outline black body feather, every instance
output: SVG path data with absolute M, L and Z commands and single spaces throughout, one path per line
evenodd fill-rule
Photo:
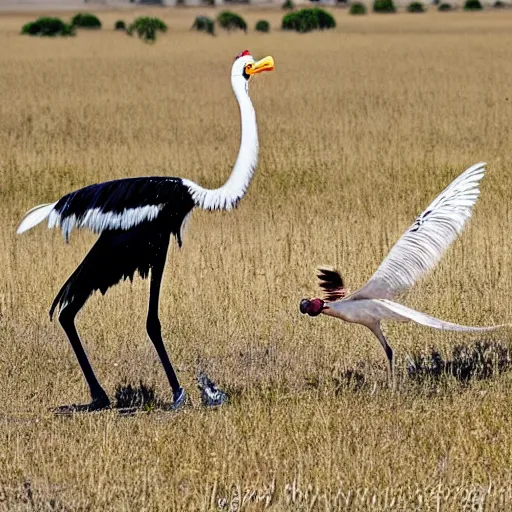
M 121 212 L 126 209 L 149 205 L 164 204 L 163 208 L 155 219 L 143 222 L 126 230 L 118 229 L 104 230 L 92 248 L 58 293 L 50 309 L 50 318 L 52 318 L 56 308 L 61 308 L 74 301 L 80 308 L 97 289 L 104 295 L 110 287 L 127 278 L 132 280 L 136 270 L 143 279 L 147 278 L 158 254 L 167 249 L 171 235 L 175 236 L 181 248 L 181 230 L 184 219 L 195 205 L 186 187 L 177 178 L 134 178 L 93 185 L 64 196 L 55 207 L 63 216 L 84 215 L 92 208 L 100 208 L 105 212 Z
M 121 213 L 126 210 L 149 206 L 158 206 L 164 204 L 172 207 L 176 214 L 181 215 L 186 209 L 187 213 L 193 204 L 189 191 L 180 178 L 158 177 L 139 177 L 116 180 L 88 186 L 63 196 L 57 203 L 54 209 L 60 216 L 61 223 L 73 215 L 78 219 L 84 217 L 88 211 L 97 208 L 103 213 Z

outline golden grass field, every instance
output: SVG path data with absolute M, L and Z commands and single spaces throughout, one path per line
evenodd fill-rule
M 455 322 L 478 325 L 512 322 L 512 11 L 497 12 L 351 17 L 343 10 L 333 11 L 339 24 L 335 32 L 298 35 L 277 31 L 282 11 L 243 8 L 250 27 L 263 16 L 275 27 L 268 36 L 255 33 L 208 36 L 188 30 L 198 9 L 152 10 L 169 24 L 169 31 L 152 46 L 110 30 L 117 17 L 130 21 L 140 11 L 101 12 L 105 30 L 79 33 L 76 38 L 47 40 L 18 36 L 21 25 L 35 16 L 13 13 L 0 16 L 0 377 L 0 510 L 450 510 L 506 510 L 512 508 L 512 371 L 464 384 L 452 377 L 416 382 L 407 377 L 406 355 L 438 349 L 448 359 L 455 345 L 473 345 L 481 336 L 440 333 L 414 325 L 388 324 L 385 331 L 397 357 L 397 391 L 388 389 L 384 353 L 370 331 L 325 317 L 313 319 L 299 314 L 300 298 L 317 294 L 315 268 L 319 263 L 338 266 L 351 290 L 363 284 L 401 233 L 447 184 L 473 162 L 489 162 L 481 196 L 468 227 L 437 269 L 403 300 L 408 305 Z M 88 232 L 73 233 L 70 245 L 41 226 L 19 237 L 14 232 L 26 209 L 93 182 L 138 175 L 178 175 L 215 187 L 227 178 L 239 146 L 239 116 L 228 78 L 234 56 L 247 47 L 257 57 L 273 54 L 277 70 L 251 82 L 251 95 L 259 118 L 260 164 L 248 193 L 236 211 L 224 213 L 195 212 L 186 232 L 183 250 L 170 249 L 161 300 L 161 318 L 166 346 L 194 405 L 176 414 L 160 411 L 124 417 L 113 411 L 58 418 L 48 411 L 54 406 L 89 400 L 87 387 L 62 329 L 47 314 L 53 297 L 96 238 Z M 145 331 L 148 282 L 137 279 L 90 299 L 76 322 L 95 370 L 110 396 L 124 383 L 153 385 L 160 400 L 171 400 L 164 373 Z M 231 397 L 231 404 L 216 410 L 201 409 L 195 382 L 198 363 Z M 344 384 L 344 372 L 357 369 L 364 377 L 364 386 Z M 510 331 L 487 338 L 510 347 Z

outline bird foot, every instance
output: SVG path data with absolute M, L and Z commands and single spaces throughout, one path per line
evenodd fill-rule
M 222 405 L 228 402 L 229 398 L 227 394 L 223 391 L 217 388 L 214 382 L 209 379 L 202 371 L 198 377 L 197 381 L 198 387 L 200 391 L 202 405 L 206 407 L 217 407 Z
M 57 415 L 70 415 L 75 413 L 86 412 L 91 412 L 109 409 L 111 405 L 110 401 L 106 395 L 104 397 L 98 398 L 93 399 L 91 403 L 87 404 L 74 404 L 59 406 L 52 411 Z
M 176 411 L 186 405 L 188 401 L 188 396 L 183 388 L 179 388 L 179 390 L 173 394 L 173 402 L 167 409 L 167 410 L 172 411 Z

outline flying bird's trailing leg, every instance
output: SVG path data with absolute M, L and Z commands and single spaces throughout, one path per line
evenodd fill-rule
M 391 347 L 388 343 L 381 329 L 380 322 L 368 327 L 375 334 L 382 346 L 385 352 L 387 358 L 388 364 L 388 375 L 392 388 L 395 389 L 396 385 L 394 369 L 394 356 L 393 351 Z

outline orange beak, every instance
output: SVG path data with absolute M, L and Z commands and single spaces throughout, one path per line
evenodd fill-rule
M 245 71 L 248 75 L 252 75 L 260 73 L 264 71 L 270 71 L 274 70 L 274 60 L 272 56 L 268 56 L 252 64 L 248 64 L 245 69 Z

